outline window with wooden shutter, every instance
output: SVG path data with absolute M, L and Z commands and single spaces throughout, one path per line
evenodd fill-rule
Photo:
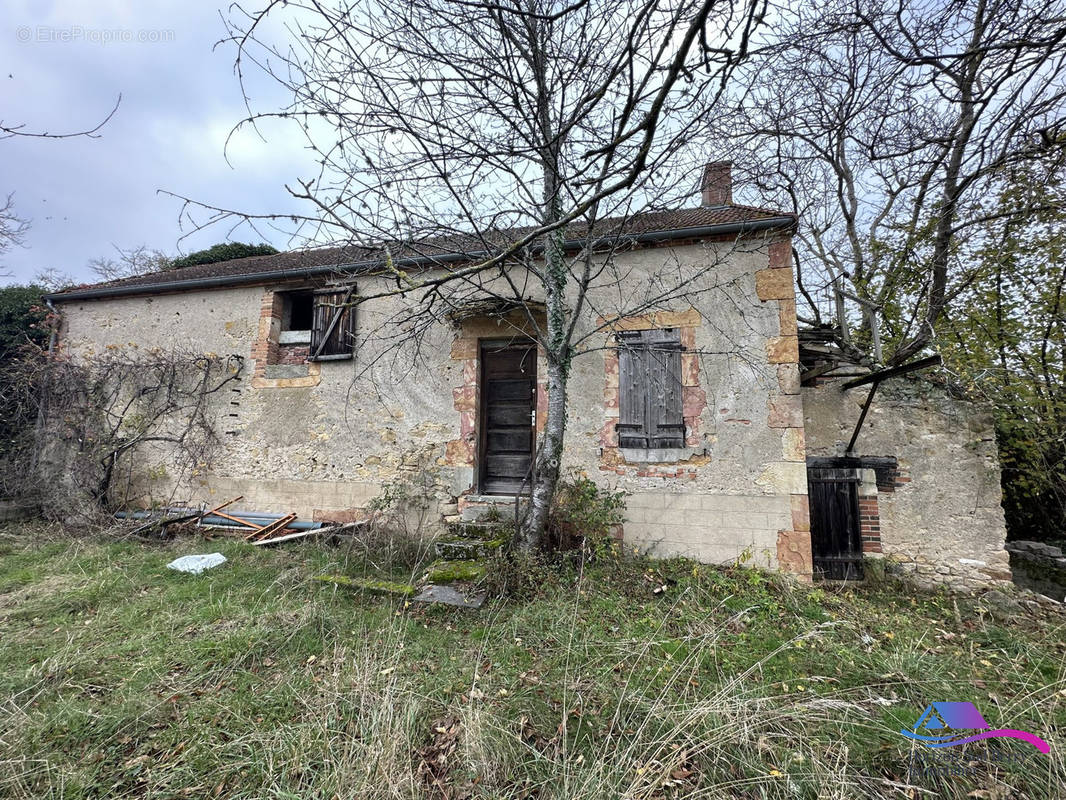
M 627 331 L 616 334 L 619 360 L 619 417 L 617 425 L 619 447 L 658 449 L 684 447 L 685 437 L 681 375 L 681 355 L 680 332 L 675 328 L 658 330 Z
M 343 288 L 318 290 L 314 292 L 313 320 L 310 350 L 310 360 L 315 361 L 353 358 L 355 326 L 355 308 L 354 303 L 355 285 Z

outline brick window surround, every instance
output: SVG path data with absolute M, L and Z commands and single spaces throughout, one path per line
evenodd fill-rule
M 700 366 L 698 354 L 694 352 L 696 345 L 696 330 L 702 325 L 702 318 L 697 309 L 691 308 L 682 311 L 659 311 L 622 318 L 599 318 L 596 323 L 606 330 L 609 338 L 619 331 L 649 330 L 675 328 L 679 331 L 681 348 L 682 415 L 685 426 L 685 448 L 696 448 L 702 444 L 702 416 L 707 404 L 706 394 L 700 385 Z M 620 399 L 618 349 L 609 345 L 604 350 L 604 401 L 605 421 L 601 429 L 599 439 L 601 449 L 600 470 L 622 475 L 632 474 L 641 477 L 655 477 L 691 480 L 696 477 L 696 468 L 710 461 L 705 455 L 695 455 L 683 449 L 678 451 L 679 460 L 671 463 L 628 463 L 625 449 L 619 447 L 616 426 L 618 422 Z
M 280 344 L 285 293 L 266 289 L 261 301 L 258 334 L 251 353 L 255 366 L 251 384 L 253 388 L 296 388 L 317 386 L 320 382 L 321 365 L 316 362 L 308 362 L 309 344 Z M 273 376 L 271 366 L 302 367 L 300 375 Z

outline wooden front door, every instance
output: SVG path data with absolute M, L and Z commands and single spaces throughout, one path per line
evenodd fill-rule
M 808 479 L 813 566 L 815 577 L 842 580 L 862 579 L 862 553 L 857 489 L 859 480 L 855 470 L 850 468 L 811 467 L 807 469 Z
M 536 368 L 536 345 L 530 342 L 504 342 L 482 341 L 481 346 L 481 404 L 480 491 L 486 494 L 515 494 L 529 491 L 535 436 Z

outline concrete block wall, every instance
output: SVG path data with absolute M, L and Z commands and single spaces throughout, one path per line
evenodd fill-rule
M 627 496 L 625 542 L 643 552 L 658 556 L 683 556 L 709 563 L 731 563 L 742 559 L 761 565 L 776 563 L 776 532 L 793 528 L 789 497 L 781 495 L 739 495 L 655 492 L 639 492 Z M 774 532 L 772 548 L 768 545 L 767 534 Z

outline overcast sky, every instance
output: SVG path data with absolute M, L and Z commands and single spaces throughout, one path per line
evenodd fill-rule
M 6 0 L 0 35 L 0 118 L 6 126 L 25 123 L 26 130 L 60 132 L 91 128 L 107 115 L 121 93 L 119 110 L 95 139 L 42 140 L 19 137 L 0 140 L 0 194 L 14 193 L 17 212 L 32 223 L 24 246 L 0 256 L 1 283 L 28 283 L 41 268 L 53 268 L 85 281 L 95 280 L 85 266 L 90 258 L 114 255 L 114 246 L 129 248 L 143 244 L 170 253 L 200 249 L 227 238 L 225 228 L 198 233 L 180 243 L 179 201 L 157 193 L 160 188 L 215 204 L 255 211 L 286 211 L 295 207 L 282 186 L 296 177 L 314 173 L 299 142 L 276 134 L 265 143 L 249 132 L 230 144 L 228 165 L 223 152 L 225 137 L 244 112 L 239 86 L 233 72 L 233 47 L 214 44 L 225 35 L 217 0 L 92 0 Z M 252 87 L 258 102 L 277 101 L 277 91 L 261 80 Z M 246 231 L 233 237 L 245 242 L 254 236 Z M 276 238 L 271 243 L 283 249 L 288 242 Z

